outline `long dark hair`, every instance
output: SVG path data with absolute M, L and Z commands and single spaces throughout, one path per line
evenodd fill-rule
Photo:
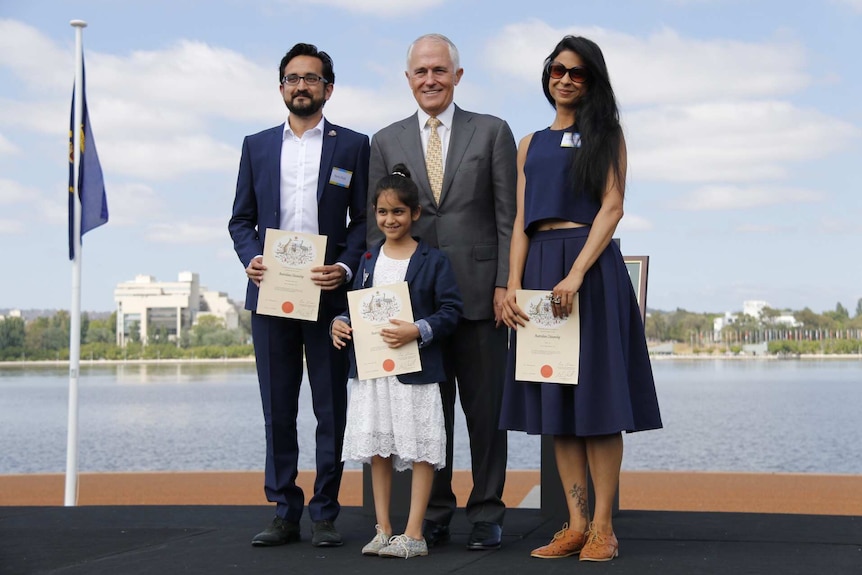
M 420 204 L 418 187 L 412 179 L 409 170 L 402 162 L 394 166 L 391 174 L 384 176 L 377 182 L 374 193 L 373 204 L 376 208 L 379 197 L 383 191 L 390 191 L 395 193 L 396 197 L 414 213 L 419 209 Z
M 559 53 L 569 50 L 578 54 L 587 70 L 586 91 L 576 104 L 576 123 L 581 139 L 581 144 L 572 157 L 572 166 L 570 172 L 570 183 L 576 189 L 580 189 L 600 203 L 607 184 L 609 169 L 613 172 L 623 194 L 625 183 L 620 154 L 622 135 L 618 107 L 603 54 L 598 45 L 589 39 L 568 35 L 561 40 L 545 61 L 542 77 L 543 90 L 548 100 L 555 109 L 556 105 L 549 88 L 549 67 Z

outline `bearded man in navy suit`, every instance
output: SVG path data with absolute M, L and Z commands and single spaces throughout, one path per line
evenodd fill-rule
M 332 94 L 335 80 L 331 57 L 312 45 L 299 43 L 284 56 L 279 67 L 279 89 L 290 113 L 285 124 L 245 137 L 229 231 L 248 280 L 245 308 L 252 311 L 252 331 L 266 432 L 265 492 L 268 500 L 276 503 L 276 514 L 271 524 L 251 540 L 254 546 L 280 545 L 300 539 L 299 523 L 304 507 L 304 493 L 296 483 L 299 450 L 296 423 L 304 354 L 316 418 L 316 476 L 313 495 L 308 505 L 312 523 L 312 544 L 316 546 L 340 546 L 343 540 L 333 524 L 340 510 L 338 495 L 343 468 L 341 453 L 346 417 L 346 387 L 348 368 L 346 355 L 332 347 L 327 327 L 336 314 L 347 307 L 346 290 L 365 249 L 369 148 L 369 137 L 330 123 L 323 116 L 323 107 Z M 255 314 L 259 285 L 268 279 L 262 257 L 267 227 L 327 236 L 324 265 L 312 269 L 312 279 L 322 290 L 318 320 L 313 322 Z

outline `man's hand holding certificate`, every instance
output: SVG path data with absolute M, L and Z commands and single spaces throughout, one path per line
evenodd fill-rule
M 347 293 L 358 376 L 361 379 L 370 379 L 399 374 L 422 371 L 417 340 L 406 333 L 415 329 L 411 302 L 407 282 L 352 291 Z M 392 319 L 401 321 L 393 324 Z
M 260 288 L 256 313 L 267 315 L 312 321 L 317 321 L 320 298 L 321 286 L 312 279 L 315 274 L 312 270 L 323 265 L 327 239 L 323 236 L 267 228 L 263 257 L 263 264 L 266 270 L 265 277 L 259 284 Z
M 579 309 L 578 294 L 575 295 L 571 313 L 566 318 L 553 315 L 551 302 L 552 296 L 551 291 L 529 290 L 516 290 L 516 303 L 529 318 L 525 325 L 517 330 L 517 342 L 515 372 L 515 380 L 545 383 L 578 384 L 580 340 Z

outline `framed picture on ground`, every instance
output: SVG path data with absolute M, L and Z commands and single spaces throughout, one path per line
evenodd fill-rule
M 647 299 L 647 284 L 649 261 L 649 256 L 624 256 L 624 261 L 629 274 L 637 301 L 640 308 L 642 319 L 644 323 L 646 319 Z

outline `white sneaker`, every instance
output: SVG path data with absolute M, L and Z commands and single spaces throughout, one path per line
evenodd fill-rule
M 375 525 L 376 534 L 370 542 L 363 547 L 362 552 L 363 555 L 372 556 L 378 556 L 380 550 L 387 546 L 389 542 L 390 536 L 382 531 L 379 525 Z
M 386 557 L 409 558 L 419 556 L 428 556 L 428 548 L 425 539 L 413 539 L 403 534 L 390 538 L 388 545 L 381 549 L 378 554 L 382 557 Z

